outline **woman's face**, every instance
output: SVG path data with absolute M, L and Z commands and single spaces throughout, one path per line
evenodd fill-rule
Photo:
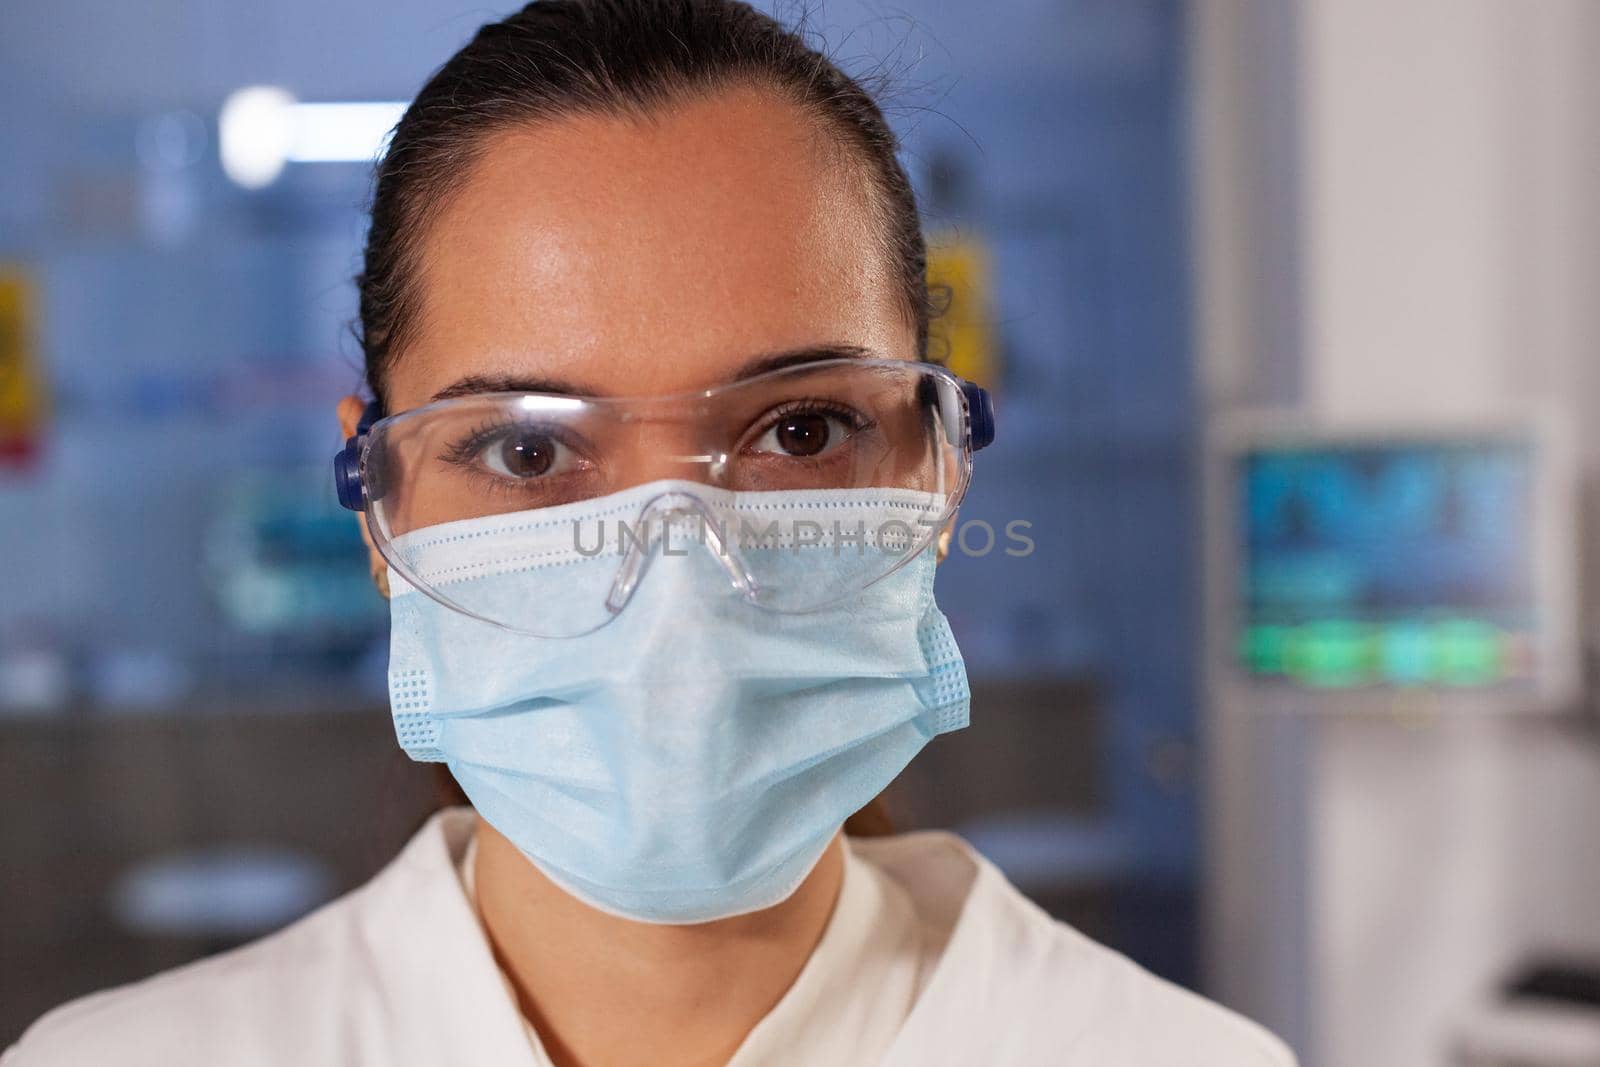
M 817 122 L 775 94 L 737 89 L 662 110 L 646 119 L 585 115 L 494 134 L 465 185 L 433 221 L 421 255 L 420 316 L 410 342 L 394 361 L 387 383 L 388 409 L 398 412 L 464 391 L 579 391 L 613 395 L 651 395 L 700 388 L 737 378 L 741 369 L 771 354 L 844 345 L 882 358 L 915 358 L 915 330 L 903 308 L 863 167 Z

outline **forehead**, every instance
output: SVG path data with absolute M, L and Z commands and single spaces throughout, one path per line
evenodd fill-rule
M 720 380 L 756 355 L 823 344 L 856 346 L 881 356 L 913 358 L 915 333 L 905 313 L 864 169 L 808 114 L 774 94 L 738 89 L 676 104 L 648 116 L 580 115 L 499 132 L 489 138 L 465 182 L 430 224 L 421 255 L 420 318 L 410 346 L 398 356 L 388 381 L 392 408 L 409 408 L 465 377 L 555 378 L 605 393 L 646 394 L 700 387 Z

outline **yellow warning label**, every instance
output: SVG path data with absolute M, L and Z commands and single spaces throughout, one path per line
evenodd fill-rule
M 33 287 L 26 273 L 19 267 L 0 264 L 0 461 L 27 458 L 36 449 L 46 416 L 46 397 L 42 373 L 33 347 L 35 334 L 35 304 Z
M 994 340 L 990 268 L 987 254 L 981 243 L 970 237 L 934 235 L 929 236 L 927 276 L 935 313 L 929 329 L 930 354 L 960 376 L 991 389 L 999 376 L 999 354 Z

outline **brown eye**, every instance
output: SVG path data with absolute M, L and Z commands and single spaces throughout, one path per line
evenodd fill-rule
M 815 414 L 804 414 L 786 417 L 774 426 L 775 441 L 781 450 L 791 455 L 802 456 L 812 456 L 824 451 L 829 441 L 830 433 L 827 416 Z
M 488 444 L 483 450 L 482 460 L 491 471 L 502 476 L 518 479 L 535 478 L 549 473 L 561 459 L 561 445 L 549 435 L 533 431 L 518 431 L 510 433 Z
M 753 451 L 799 458 L 810 458 L 820 456 L 837 447 L 850 437 L 856 428 L 851 421 L 840 415 L 819 411 L 800 411 L 782 415 L 776 418 L 751 447 Z

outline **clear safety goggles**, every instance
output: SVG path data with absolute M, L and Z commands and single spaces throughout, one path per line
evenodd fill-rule
M 382 418 L 372 404 L 334 463 L 340 504 L 364 512 L 373 542 L 391 569 L 391 589 L 399 596 L 416 591 L 449 608 L 516 632 L 545 637 L 575 636 L 599 628 L 622 610 L 654 558 L 703 548 L 734 594 L 774 612 L 821 611 L 887 576 L 927 547 L 958 506 L 970 479 L 972 453 L 993 440 L 994 412 L 986 391 L 934 365 L 904 360 L 838 358 L 782 368 L 703 390 L 645 398 L 496 392 L 449 399 Z

